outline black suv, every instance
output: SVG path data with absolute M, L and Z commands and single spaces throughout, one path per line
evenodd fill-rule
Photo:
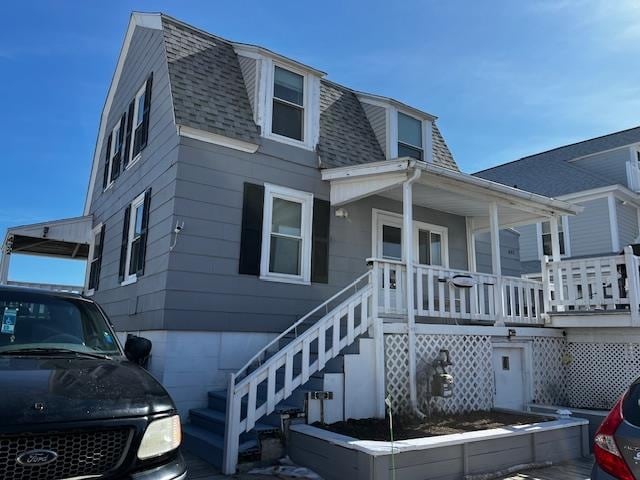
M 180 421 L 174 404 L 162 386 L 140 366 L 150 354 L 151 342 L 138 336 L 129 338 L 123 351 L 106 316 L 94 301 L 76 295 L 0 286 L 0 479 L 25 480 L 81 479 L 98 478 L 110 479 L 165 480 L 186 478 L 186 467 L 178 448 L 181 440 Z

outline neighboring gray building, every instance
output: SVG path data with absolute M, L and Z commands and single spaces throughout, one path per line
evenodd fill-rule
M 185 445 L 217 464 L 232 472 L 239 453 L 254 452 L 256 432 L 267 425 L 255 423 L 285 401 L 307 406 L 301 387 L 320 392 L 331 391 L 334 399 L 321 410 L 336 420 L 384 415 L 384 336 L 382 318 L 401 333 L 408 323 L 435 324 L 442 332 L 472 325 L 504 340 L 505 324 L 519 324 L 531 338 L 543 324 L 543 284 L 508 276 L 519 273 L 517 235 L 510 227 L 576 213 L 573 205 L 461 173 L 432 115 L 395 100 L 353 90 L 327 80 L 321 71 L 257 46 L 227 41 L 164 15 L 135 13 L 131 19 L 101 117 L 83 217 L 9 229 L 2 245 L 0 283 L 11 283 L 7 273 L 12 254 L 26 253 L 87 260 L 87 278 L 82 290 L 101 304 L 122 336 L 139 333 L 154 341 L 150 371 L 168 388 L 185 420 Z M 496 405 L 526 405 L 528 394 L 505 389 L 496 393 Z M 415 365 L 408 366 L 410 398 L 416 404 Z M 286 330 L 316 306 L 318 311 L 291 331 Z
M 594 257 L 619 253 L 625 246 L 637 240 L 639 233 L 640 198 L 640 126 L 630 129 L 587 140 L 523 158 L 475 173 L 476 176 L 580 205 L 585 209 L 576 216 L 563 218 L 561 224 L 561 247 L 564 258 Z M 551 236 L 548 223 L 541 222 L 515 227 L 520 234 L 519 245 L 522 273 L 539 273 L 543 255 L 550 255 Z

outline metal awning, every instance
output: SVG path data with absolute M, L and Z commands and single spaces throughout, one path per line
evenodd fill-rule
M 10 253 L 36 255 L 72 259 L 84 259 L 88 257 L 93 221 L 92 216 L 78 217 L 34 224 L 12 227 L 8 229 L 2 247 L 2 254 Z
M 414 184 L 413 193 L 413 204 L 473 219 L 473 231 L 480 231 L 489 229 L 489 210 L 492 203 L 497 204 L 501 228 L 533 223 L 553 216 L 574 215 L 580 212 L 583 208 L 573 204 L 518 189 L 435 165 L 406 158 L 400 158 L 395 160 L 322 170 L 323 179 L 331 182 L 331 203 L 335 206 L 346 204 L 371 195 L 378 195 L 402 202 L 402 185 L 415 170 L 421 170 L 421 174 Z

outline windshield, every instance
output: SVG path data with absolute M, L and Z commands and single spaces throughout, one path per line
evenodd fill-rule
M 41 352 L 52 350 L 67 351 L 71 350 L 80 353 L 120 354 L 117 343 L 103 315 L 93 303 L 80 299 L 58 297 L 37 293 L 2 291 L 0 295 L 0 354 L 22 350 L 36 349 Z

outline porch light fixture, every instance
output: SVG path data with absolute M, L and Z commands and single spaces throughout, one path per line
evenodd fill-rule
M 508 331 L 508 337 L 509 339 L 516 336 L 516 330 L 513 328 L 509 328 Z
M 339 218 L 348 218 L 349 215 L 347 210 L 341 207 L 335 210 L 335 216 Z

